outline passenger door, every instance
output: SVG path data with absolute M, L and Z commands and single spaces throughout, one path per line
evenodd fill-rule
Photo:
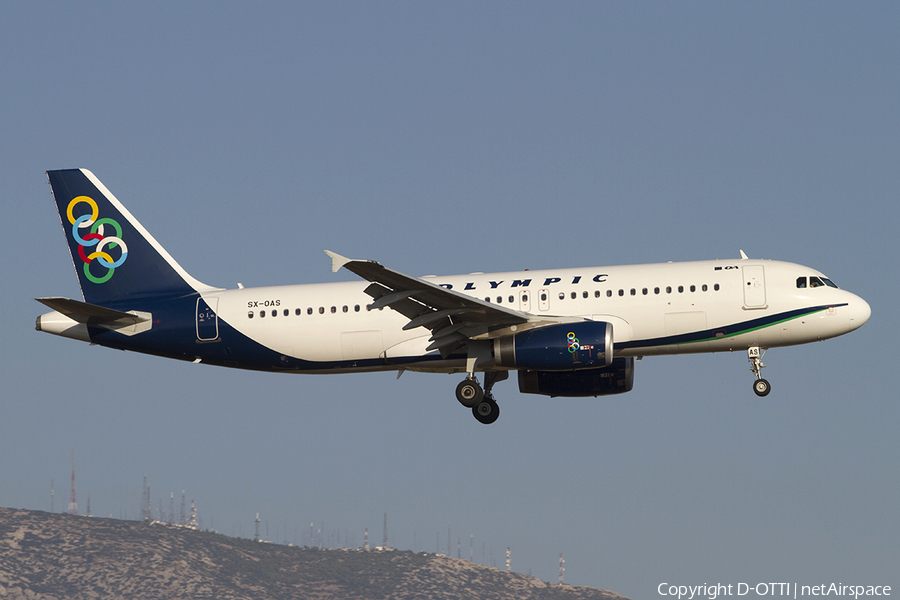
M 748 265 L 742 267 L 744 296 L 744 307 L 749 309 L 766 308 L 766 297 L 764 265 Z

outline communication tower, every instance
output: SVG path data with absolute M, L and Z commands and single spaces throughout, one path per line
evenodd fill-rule
M 564 565 L 565 561 L 564 561 L 562 553 L 560 553 L 559 558 L 559 582 L 558 580 L 559 585 L 563 585 L 564 573 L 565 569 Z
M 78 515 L 78 510 L 76 498 L 75 483 L 75 454 L 73 450 L 72 455 L 71 489 L 70 501 L 69 503 L 67 512 L 71 515 Z
M 195 502 L 193 498 L 191 501 L 190 517 L 189 526 L 192 529 L 197 529 L 197 515 L 196 511 Z
M 183 490 L 181 499 L 180 514 L 179 525 L 184 526 L 186 525 L 186 515 L 185 508 L 186 510 L 185 501 L 185 490 Z
M 506 552 L 506 571 L 510 573 L 511 556 L 511 552 L 510 547 L 507 547 Z
M 55 512 L 54 507 L 54 498 L 55 494 L 54 485 L 54 481 L 55 480 L 51 479 L 51 513 Z
M 254 541 L 258 542 L 260 541 L 260 537 L 259 528 L 260 522 L 259 513 L 256 513 L 255 526 L 255 534 Z
M 363 547 L 364 552 L 369 552 L 368 527 L 365 528 L 364 545 L 364 549 Z
M 150 500 L 150 488 L 148 484 L 146 475 L 144 475 L 143 480 L 142 509 L 142 519 L 145 521 L 152 521 L 152 512 Z
M 387 513 L 385 510 L 384 515 L 383 538 L 382 550 L 387 550 L 388 546 L 388 540 L 387 517 Z

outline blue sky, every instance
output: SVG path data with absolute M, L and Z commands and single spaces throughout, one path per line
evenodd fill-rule
M 513 569 L 556 582 L 558 553 L 566 557 L 566 582 L 612 589 L 636 599 L 655 597 L 658 583 L 827 582 L 900 586 L 900 497 L 896 348 L 898 185 L 900 181 L 900 44 L 895 3 L 215 3 L 94 4 L 13 3 L 0 6 L 0 198 L 7 219 L 0 296 L 0 506 L 50 510 L 50 479 L 55 481 L 57 511 L 67 502 L 70 453 L 76 451 L 79 504 L 90 494 L 94 515 L 136 518 L 146 473 L 155 507 L 172 493 L 194 498 L 205 527 L 251 538 L 257 511 L 270 538 L 305 543 L 311 521 L 342 543 L 361 544 L 363 528 L 379 543 L 386 510 L 392 546 L 432 552 L 460 539 L 465 557 L 473 534 L 476 560 L 503 563 L 510 545 Z M 520 395 L 513 381 L 497 384 L 502 418 L 489 428 L 477 424 L 452 396 L 458 377 L 437 375 L 288 376 L 238 372 L 112 351 L 35 333 L 36 296 L 80 296 L 43 171 L 76 167 L 90 168 L 194 277 L 224 287 L 351 280 L 349 272 L 332 274 L 324 248 L 417 275 L 619 264 L 749 256 L 791 261 L 815 267 L 871 303 L 873 319 L 857 333 L 819 344 L 770 351 L 765 360 L 773 394 L 757 399 L 744 353 L 650 358 L 637 364 L 635 389 L 624 397 L 564 400 Z

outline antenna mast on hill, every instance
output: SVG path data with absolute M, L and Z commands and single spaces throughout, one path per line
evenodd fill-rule
M 55 493 L 54 486 L 54 481 L 55 480 L 51 479 L 51 513 L 55 512 L 54 509 L 54 497 Z
M 511 559 L 511 551 L 510 547 L 507 547 L 506 552 L 506 571 L 510 573 Z
M 559 585 L 563 585 L 563 579 L 565 570 L 564 565 L 565 561 L 564 561 L 562 553 L 560 553 L 559 558 L 559 582 L 558 580 Z
M 388 546 L 388 541 L 387 518 L 387 513 L 385 510 L 384 514 L 383 537 L 383 541 L 382 550 L 387 550 Z
M 73 450 L 72 455 L 71 489 L 70 501 L 69 503 L 67 512 L 71 515 L 78 515 L 78 511 L 76 498 L 75 483 L 75 455 Z
M 152 511 L 150 501 L 150 488 L 147 483 L 147 478 L 145 474 L 143 477 L 142 512 L 142 517 L 144 521 L 152 521 Z
M 259 542 L 260 540 L 259 527 L 260 521 L 259 517 L 259 513 L 256 513 L 255 526 L 255 534 L 254 541 Z
M 364 544 L 364 552 L 368 552 L 369 550 L 368 530 L 367 526 L 365 529 Z
M 184 526 L 187 524 L 186 522 L 185 490 L 183 490 L 182 493 L 180 511 L 180 516 L 179 525 Z
M 193 529 L 197 529 L 197 517 L 194 499 L 192 497 L 191 503 L 190 516 L 189 527 Z

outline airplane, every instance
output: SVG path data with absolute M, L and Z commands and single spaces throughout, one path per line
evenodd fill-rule
M 364 281 L 227 289 L 205 285 L 189 275 L 89 170 L 73 169 L 47 172 L 84 299 L 36 298 L 52 310 L 36 319 L 37 330 L 106 347 L 219 366 L 272 372 L 325 374 L 386 371 L 466 374 L 456 389 L 456 398 L 482 424 L 494 423 L 500 414 L 492 387 L 516 371 L 520 393 L 568 397 L 603 396 L 628 392 L 633 388 L 634 362 L 646 356 L 733 351 L 747 352 L 755 394 L 766 397 L 772 387 L 760 374 L 766 349 L 834 338 L 863 326 L 872 313 L 865 299 L 839 288 L 821 272 L 802 265 L 772 260 L 752 260 L 741 250 L 739 259 L 419 277 L 406 275 L 369 260 L 350 259 L 326 250 L 335 272 L 344 267 Z

